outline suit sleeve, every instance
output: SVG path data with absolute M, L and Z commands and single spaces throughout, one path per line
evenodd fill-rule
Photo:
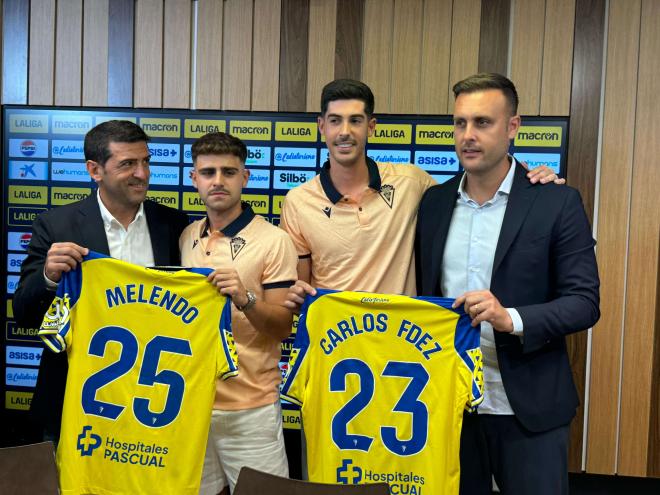
M 551 284 L 549 302 L 545 303 L 516 307 L 523 321 L 524 327 L 523 352 L 532 352 L 544 346 L 555 338 L 586 329 L 594 325 L 600 317 L 599 302 L 599 279 L 594 249 L 595 243 L 591 234 L 591 229 L 578 192 L 574 190 L 569 190 L 552 234 L 550 273 Z
M 13 307 L 16 320 L 19 324 L 29 327 L 38 328 L 44 315 L 47 311 L 55 296 L 55 291 L 49 290 L 46 285 L 43 273 L 47 253 L 52 243 L 52 236 L 47 223 L 39 215 L 33 223 L 32 236 L 27 250 L 28 255 L 22 264 L 19 284 L 13 298 Z

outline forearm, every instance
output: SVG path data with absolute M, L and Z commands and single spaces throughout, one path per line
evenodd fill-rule
M 285 339 L 290 335 L 292 326 L 292 313 L 287 309 L 280 305 L 258 300 L 255 305 L 244 312 L 245 316 L 256 330 L 271 337 L 276 340 L 280 341 Z

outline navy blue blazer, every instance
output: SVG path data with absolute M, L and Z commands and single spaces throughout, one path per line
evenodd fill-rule
M 495 341 L 500 370 L 509 402 L 516 416 L 524 427 L 533 432 L 546 431 L 571 422 L 579 403 L 566 350 L 565 335 L 592 327 L 599 318 L 599 280 L 591 229 L 578 191 L 568 186 L 530 184 L 525 169 L 517 165 L 495 253 L 490 289 L 504 307 L 515 307 L 522 318 L 524 329 L 523 339 L 513 335 L 495 331 Z M 418 294 L 443 296 L 440 287 L 444 249 L 461 177 L 457 177 L 427 190 L 420 203 L 415 244 Z
M 79 245 L 104 254 L 110 254 L 96 193 L 83 200 L 53 209 L 38 216 L 32 225 L 32 236 L 28 249 L 28 255 L 22 264 L 19 284 L 13 299 L 13 308 L 16 321 L 24 327 L 38 328 L 55 295 L 54 291 L 48 290 L 43 277 L 43 271 L 47 252 L 51 244 L 57 242 L 73 242 Z M 50 435 L 58 436 L 60 427 L 66 377 L 68 366 L 66 353 L 56 354 L 46 349 L 43 354 L 35 392 L 31 404 L 31 418 Z M 148 226 L 156 265 L 180 265 L 180 258 L 178 244 L 179 236 L 189 222 L 185 213 L 148 200 L 143 203 Z

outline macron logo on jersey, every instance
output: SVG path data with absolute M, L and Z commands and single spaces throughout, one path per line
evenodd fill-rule
M 85 425 L 80 435 L 78 435 L 77 450 L 81 450 L 81 456 L 91 456 L 94 450 L 100 447 L 101 443 L 101 437 L 91 432 L 92 428 L 90 425 Z
M 346 484 L 358 484 L 362 479 L 362 469 L 357 466 L 352 466 L 352 459 L 342 459 L 342 465 L 337 468 L 337 483 Z
M 323 211 L 329 219 L 331 215 L 331 207 L 325 207 L 323 210 Z

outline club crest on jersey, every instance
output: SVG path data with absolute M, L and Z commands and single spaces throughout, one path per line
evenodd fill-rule
M 379 192 L 380 195 L 389 207 L 392 208 L 393 204 L 393 200 L 395 189 L 391 184 L 383 184 Z
M 329 206 L 322 209 L 323 212 L 329 219 L 331 215 L 331 206 L 330 208 Z
M 232 260 L 234 260 L 246 244 L 246 242 L 243 238 L 239 237 L 235 237 L 231 239 L 230 243 L 232 256 Z

